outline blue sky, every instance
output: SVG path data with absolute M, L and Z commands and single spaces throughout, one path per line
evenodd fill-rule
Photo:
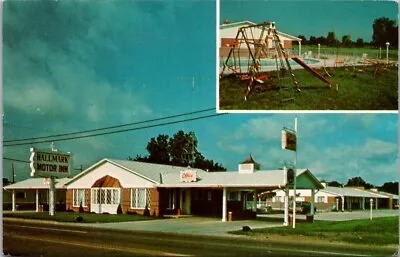
M 3 5 L 3 139 L 8 140 L 72 132 L 140 121 L 215 107 L 216 99 L 216 28 L 219 22 L 215 20 L 216 4 L 212 1 L 105 1 L 99 2 L 51 1 L 5 1 Z M 63 151 L 71 151 L 74 155 L 74 167 L 88 166 L 103 158 L 116 158 L 123 159 L 146 153 L 146 145 L 150 138 L 162 134 L 172 135 L 181 129 L 187 132 L 194 130 L 199 141 L 199 151 L 206 157 L 222 164 L 230 170 L 237 170 L 237 164 L 245 159 L 249 153 L 266 169 L 275 169 L 293 159 L 293 153 L 281 150 L 280 139 L 282 126 L 293 127 L 295 114 L 230 114 L 204 120 L 104 136 L 58 142 L 55 146 Z M 361 176 L 369 182 L 377 185 L 397 179 L 397 114 L 299 114 L 299 143 L 298 166 L 309 168 L 318 178 L 343 182 L 354 176 Z M 50 143 L 19 146 L 8 146 L 3 148 L 3 155 L 8 158 L 29 160 L 29 147 L 48 148 Z M 15 162 L 17 181 L 29 177 L 30 170 L 27 164 Z M 11 180 L 11 161 L 3 160 L 3 175 Z M 195 88 L 192 87 L 191 77 L 195 77 Z
M 295 36 L 304 35 L 308 40 L 310 36 L 327 36 L 329 31 L 334 31 L 336 35 L 337 39 L 341 40 L 342 36 L 350 34 L 352 40 L 355 41 L 360 38 L 367 42 L 371 41 L 373 32 L 372 25 L 375 18 L 386 17 L 397 21 L 398 13 L 398 4 L 394 1 L 365 1 L 361 0 L 345 1 L 341 0 L 335 1 L 329 0 L 323 1 L 311 0 L 307 1 L 299 0 L 270 1 L 266 0 L 248 1 L 226 0 L 220 0 L 220 24 L 227 20 L 233 22 L 247 20 L 259 23 L 266 21 L 275 21 L 277 29 L 281 31 Z

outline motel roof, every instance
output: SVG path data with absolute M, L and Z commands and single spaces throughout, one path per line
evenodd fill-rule
M 213 187 L 220 188 L 224 187 L 243 188 L 284 188 L 286 183 L 283 170 L 260 170 L 253 173 L 240 173 L 236 171 L 218 172 L 206 172 L 197 174 L 198 179 L 194 182 L 184 183 L 186 182 L 180 182 L 179 176 L 172 174 L 167 174 L 164 179 L 165 183 L 158 185 L 156 187 Z M 299 181 L 301 177 L 307 183 L 299 184 L 299 188 L 306 189 L 312 187 L 318 189 L 322 188 L 322 186 L 318 180 L 311 173 L 308 169 L 297 169 L 297 177 Z
M 125 168 L 134 173 L 152 180 L 156 185 L 156 187 L 211 187 L 259 187 L 269 187 L 273 188 L 280 187 L 285 187 L 284 170 L 269 170 L 259 171 L 249 174 L 244 174 L 237 171 L 217 172 L 208 172 L 200 169 L 177 166 L 139 162 L 134 161 L 110 159 L 103 160 L 110 162 Z M 323 188 L 322 184 L 312 174 L 308 169 L 298 169 L 297 176 L 301 176 L 307 178 L 315 188 Z M 195 171 L 198 179 L 194 182 L 180 182 L 180 172 L 188 170 Z
M 234 22 L 230 23 L 224 23 L 220 25 L 220 30 L 226 29 L 228 28 L 241 27 L 246 26 L 257 25 L 257 23 L 245 20 L 245 21 Z M 280 36 L 283 36 L 290 39 L 294 41 L 302 41 L 302 39 L 277 30 L 277 34 Z
M 168 174 L 175 174 L 179 175 L 181 171 L 187 169 L 186 167 L 167 165 L 141 162 L 125 160 L 109 159 L 103 159 L 96 163 L 82 172 L 73 177 L 67 184 L 67 185 L 78 179 L 82 177 L 97 167 L 106 162 L 110 163 L 119 167 L 125 170 L 130 173 L 134 174 L 138 176 L 146 179 L 156 184 L 160 184 L 163 183 L 163 178 Z M 191 169 L 201 173 L 205 173 L 206 171 L 199 169 Z
M 109 163 L 129 173 L 140 177 L 152 182 L 155 187 L 174 188 L 206 187 L 217 188 L 227 187 L 240 188 L 283 188 L 286 184 L 285 172 L 282 170 L 263 170 L 252 173 L 239 173 L 238 171 L 216 172 L 210 172 L 199 169 L 186 167 L 140 162 L 135 161 L 111 159 L 103 159 L 72 178 L 57 179 L 56 189 L 68 188 L 68 185 L 78 180 L 105 163 Z M 311 188 L 318 189 L 324 188 L 317 178 L 307 169 L 298 169 L 297 173 L 298 189 L 307 189 Z M 43 178 L 32 178 L 4 187 L 6 189 L 48 189 L 49 185 L 45 184 Z M 192 182 L 182 182 L 180 176 L 181 172 L 189 171 L 188 170 L 196 172 L 196 180 Z M 108 174 L 111 176 L 114 174 Z
M 49 189 L 49 185 L 48 182 L 46 182 L 44 178 L 30 178 L 25 180 L 17 182 L 13 184 L 8 185 L 4 187 L 5 190 L 9 190 L 20 189 L 20 190 L 27 189 Z M 55 179 L 56 183 L 56 189 L 61 189 L 65 188 L 65 184 L 70 181 L 71 178 L 62 178 L 60 179 Z
M 383 195 L 388 197 L 389 198 L 396 199 L 394 200 L 399 200 L 399 195 L 393 194 L 387 192 L 381 191 L 376 191 L 378 192 L 372 191 L 370 189 L 369 193 L 370 192 L 377 194 Z
M 348 187 L 330 187 L 328 186 L 321 190 L 322 191 L 326 193 L 328 193 L 339 196 L 353 197 L 357 197 L 376 198 L 390 198 L 387 196 L 376 192 L 370 191 L 368 191 L 360 189 Z

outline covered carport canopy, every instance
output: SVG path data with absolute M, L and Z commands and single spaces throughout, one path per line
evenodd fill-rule
M 209 188 L 213 189 L 218 188 L 223 190 L 222 203 L 222 221 L 226 221 L 227 215 L 227 193 L 231 190 L 248 190 L 254 191 L 255 195 L 257 190 L 266 190 L 283 189 L 287 188 L 287 179 L 286 170 L 265 170 L 263 171 L 256 171 L 251 173 L 229 172 L 200 172 L 196 173 L 192 181 L 183 182 L 173 174 L 167 174 L 162 176 L 161 183 L 155 186 L 159 188 Z M 322 189 L 323 185 L 319 181 L 308 169 L 298 169 L 296 174 L 297 186 L 298 189 L 311 189 L 314 195 L 314 190 Z
M 23 191 L 35 191 L 35 195 L 36 211 L 37 213 L 39 210 L 39 190 L 49 190 L 50 186 L 48 182 L 50 182 L 44 178 L 30 178 L 25 180 L 14 183 L 3 187 L 4 190 L 11 191 L 12 193 L 12 211 L 16 211 L 16 191 L 20 190 Z M 55 179 L 55 186 L 56 190 L 65 189 L 65 184 L 71 179 L 69 178 L 63 178 L 59 179 Z
M 363 209 L 365 208 L 364 205 L 365 204 L 364 199 L 375 199 L 376 203 L 375 205 L 377 209 L 378 207 L 378 199 L 388 199 L 389 197 L 380 193 L 360 189 L 356 188 L 346 187 L 340 188 L 342 187 L 328 187 L 330 186 L 326 187 L 322 190 L 321 191 L 334 195 L 341 198 L 343 204 L 341 205 L 342 207 L 342 211 L 344 211 L 344 205 L 345 197 L 350 198 L 358 198 L 363 199 L 361 202 L 362 206 L 360 207 Z

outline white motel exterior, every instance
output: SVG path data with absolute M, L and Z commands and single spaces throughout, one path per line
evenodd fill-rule
M 220 25 L 219 36 L 219 44 L 220 50 L 219 52 L 221 57 L 226 57 L 229 51 L 230 47 L 229 45 L 235 41 L 239 28 L 245 26 L 249 26 L 256 25 L 256 23 L 250 21 L 230 22 L 227 21 Z M 282 45 L 290 53 L 294 42 L 298 45 L 298 53 L 292 53 L 293 55 L 297 55 L 301 56 L 301 43 L 302 39 L 282 32 L 278 30 L 276 30 Z M 256 27 L 251 30 L 251 34 L 255 38 L 259 38 L 261 34 L 261 29 Z M 269 42 L 269 47 L 272 47 L 271 42 Z
M 189 214 L 221 217 L 225 222 L 230 211 L 234 219 L 256 217 L 256 201 L 258 193 L 268 190 L 282 189 L 287 186 L 286 170 L 257 170 L 258 165 L 254 161 L 250 155 L 247 160 L 240 164 L 237 172 L 211 172 L 191 168 L 131 161 L 125 160 L 103 159 L 70 179 L 56 179 L 57 201 L 65 199 L 65 209 L 78 212 L 80 208 L 87 212 L 116 214 L 120 206 L 121 213 L 134 213 L 145 215 L 161 216 L 167 214 Z M 33 178 L 3 187 L 7 192 L 11 192 L 12 197 L 12 210 L 16 210 L 17 205 L 21 203 L 16 196 L 22 192 L 34 194 L 36 211 L 40 210 L 39 206 L 48 198 L 41 196 L 46 186 L 41 178 Z M 307 190 L 312 194 L 323 187 L 308 169 L 298 169 L 297 174 L 297 188 Z
M 199 169 L 131 161 L 126 160 L 102 159 L 72 178 L 56 179 L 56 197 L 57 205 L 63 209 L 76 212 L 82 211 L 96 213 L 135 213 L 141 215 L 163 216 L 169 214 L 189 214 L 203 216 L 221 217 L 222 221 L 229 219 L 240 219 L 255 218 L 258 198 L 262 192 L 276 192 L 275 196 L 267 200 L 267 204 L 275 208 L 284 206 L 285 189 L 293 196 L 293 191 L 288 184 L 287 170 L 258 170 L 258 166 L 250 155 L 245 161 L 239 164 L 238 171 L 220 172 L 210 172 Z M 317 210 L 323 210 L 320 204 L 326 204 L 330 210 L 332 203 L 339 203 L 341 210 L 353 208 L 356 204 L 360 209 L 365 208 L 365 202 L 373 198 L 376 203 L 376 207 L 389 207 L 388 199 L 398 203 L 398 196 L 356 189 L 326 187 L 307 169 L 297 169 L 297 183 L 296 200 L 307 201 L 312 204 L 316 203 Z M 30 208 L 40 212 L 49 202 L 49 186 L 43 178 L 31 178 L 4 187 L 3 193 L 6 204 L 8 195 L 12 211 L 17 211 L 18 207 L 31 203 Z

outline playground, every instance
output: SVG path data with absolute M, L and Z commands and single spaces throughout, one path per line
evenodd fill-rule
M 267 22 L 238 28 L 236 39 L 230 44 L 230 50 L 225 57 L 221 57 L 220 64 L 219 97 L 219 110 L 329 110 L 397 110 L 398 102 L 398 85 L 397 52 L 391 52 L 390 60 L 386 52 L 386 58 L 382 58 L 382 50 L 375 56 L 370 52 L 362 53 L 364 49 L 353 49 L 352 53 L 335 49 L 330 52 L 322 48 L 310 50 L 306 49 L 301 56 L 291 54 L 298 51 L 287 51 L 283 46 L 274 23 Z

